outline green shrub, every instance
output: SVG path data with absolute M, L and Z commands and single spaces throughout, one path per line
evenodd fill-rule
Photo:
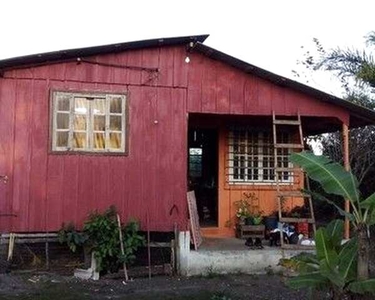
M 117 212 L 115 207 L 112 206 L 102 213 L 96 211 L 90 214 L 84 225 L 82 232 L 77 232 L 72 222 L 67 226 L 63 225 L 63 227 L 59 232 L 59 240 L 68 244 L 69 248 L 74 252 L 78 246 L 82 246 L 86 247 L 93 252 L 97 261 L 97 271 L 110 272 L 117 272 L 121 263 L 129 263 L 134 262 L 136 250 L 145 243 L 144 237 L 138 233 L 139 227 L 137 221 L 131 221 L 126 224 L 121 226 L 123 237 L 124 251 L 124 255 L 122 255 L 120 246 L 119 231 L 117 220 Z
M 73 223 L 71 222 L 67 224 L 63 223 L 62 228 L 59 230 L 58 235 L 58 239 L 60 243 L 66 243 L 69 248 L 72 252 L 76 252 L 78 246 L 83 246 L 84 244 L 87 240 L 87 235 L 81 232 L 77 231 Z

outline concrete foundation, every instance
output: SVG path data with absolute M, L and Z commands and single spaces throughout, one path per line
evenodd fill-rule
M 78 278 L 86 280 L 90 279 L 95 280 L 99 280 L 99 273 L 97 270 L 97 262 L 94 253 L 94 251 L 91 255 L 91 267 L 88 269 L 75 269 L 74 274 L 75 277 Z
M 252 250 L 247 247 L 244 240 L 233 238 L 205 238 L 203 243 L 198 251 L 190 250 L 190 237 L 189 232 L 184 232 L 179 235 L 178 268 L 180 274 L 186 276 L 206 275 L 215 274 L 233 274 L 237 273 L 250 274 L 260 274 L 270 272 L 279 272 L 283 270 L 279 263 L 280 259 L 292 257 L 303 251 L 289 250 L 283 250 L 278 247 L 270 247 L 265 245 L 263 249 Z

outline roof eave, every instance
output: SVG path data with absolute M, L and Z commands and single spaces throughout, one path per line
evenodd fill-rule
M 202 54 L 211 58 L 225 63 L 246 73 L 254 75 L 269 81 L 280 86 L 287 87 L 319 99 L 319 100 L 342 107 L 348 110 L 350 115 L 350 127 L 358 127 L 372 124 L 373 126 L 375 123 L 375 111 L 369 109 L 352 103 L 348 101 L 316 89 L 301 83 L 265 70 L 234 57 L 198 42 L 194 47 L 194 50 Z
M 103 54 L 116 53 L 128 50 L 132 50 L 156 47 L 161 46 L 183 45 L 192 42 L 196 43 L 197 42 L 203 43 L 209 35 L 205 34 L 203 35 L 196 35 L 179 37 L 163 38 L 145 40 L 97 46 L 64 50 L 35 54 L 0 60 L 0 69 L 5 70 L 24 66 L 42 64 L 56 61 L 60 61 L 72 59 L 79 57 L 85 57 Z

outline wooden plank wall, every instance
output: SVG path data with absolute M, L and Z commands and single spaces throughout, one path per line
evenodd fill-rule
M 349 121 L 349 115 L 344 109 L 316 99 L 297 91 L 277 85 L 253 75 L 247 74 L 225 64 L 221 62 L 210 59 L 198 53 L 193 53 L 189 66 L 188 81 L 188 97 L 187 102 L 188 112 L 195 113 L 208 113 L 238 115 L 272 115 L 272 111 L 280 115 L 296 115 L 298 110 L 302 116 L 311 116 L 334 117 L 346 123 Z
M 135 50 L 121 53 L 89 57 L 90 61 L 160 69 L 157 73 L 73 62 L 69 62 L 15 70 L 6 72 L 0 82 L 0 174 L 7 174 L 11 179 L 6 185 L 0 184 L 0 212 L 14 214 L 18 217 L 0 217 L 0 232 L 18 231 L 54 231 L 59 229 L 62 222 L 73 221 L 81 226 L 89 211 L 106 208 L 114 203 L 120 211 L 124 220 L 131 216 L 139 219 L 145 226 L 146 212 L 150 211 L 150 230 L 171 231 L 176 223 L 182 231 L 187 228 L 186 182 L 187 166 L 187 113 L 205 113 L 235 115 L 270 115 L 273 109 L 279 114 L 294 114 L 299 110 L 302 115 L 307 115 L 336 117 L 343 121 L 348 121 L 348 114 L 343 110 L 318 101 L 300 93 L 275 85 L 254 76 L 249 75 L 197 53 L 191 53 L 189 65 L 184 62 L 186 54 L 184 46 Z M 101 91 L 128 92 L 130 124 L 129 139 L 129 156 L 65 155 L 49 154 L 49 93 L 51 89 L 97 90 Z
M 75 62 L 55 64 L 6 72 L 4 78 L 0 80 L 0 129 L 1 135 L 0 172 L 8 175 L 11 179 L 7 185 L 0 185 L 0 205 L 1 213 L 14 213 L 18 217 L 0 217 L 1 232 L 16 232 L 57 231 L 63 222 L 72 221 L 81 226 L 90 211 L 96 209 L 103 210 L 113 203 L 122 214 L 123 221 L 133 216 L 141 221 L 142 229 L 145 229 L 147 210 L 150 216 L 150 230 L 172 231 L 175 223 L 182 231 L 187 228 L 186 207 L 186 137 L 187 133 L 186 104 L 187 67 L 184 61 L 184 47 L 148 49 L 89 58 L 93 61 L 161 69 L 158 74 L 119 68 L 114 68 Z M 128 156 L 71 155 L 49 154 L 49 93 L 51 89 L 100 90 L 118 92 L 128 92 L 130 124 Z

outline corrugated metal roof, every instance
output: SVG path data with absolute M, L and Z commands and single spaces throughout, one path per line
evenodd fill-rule
M 30 55 L 0 60 L 0 69 L 9 69 L 17 67 L 39 64 L 43 64 L 51 62 L 67 60 L 68 59 L 74 59 L 78 57 L 87 57 L 102 54 L 116 53 L 131 50 L 164 46 L 186 44 L 190 42 L 204 42 L 209 35 L 199 35 L 179 37 L 163 38 L 145 40 L 97 46 L 64 50 L 50 52 Z
M 375 124 L 375 111 L 368 109 L 306 85 L 263 69 L 248 63 L 203 44 L 203 43 L 209 35 L 196 35 L 190 36 L 154 39 L 98 46 L 57 51 L 39 54 L 30 55 L 0 60 L 0 69 L 4 70 L 26 66 L 52 63 L 58 61 L 62 61 L 79 57 L 87 57 L 95 55 L 114 53 L 130 50 L 155 47 L 187 44 L 191 42 L 195 43 L 193 50 L 213 59 L 220 61 L 249 74 L 253 74 L 280 86 L 284 86 L 293 89 L 324 101 L 344 108 L 349 111 L 351 118 L 351 126 L 361 126 L 369 124 Z

